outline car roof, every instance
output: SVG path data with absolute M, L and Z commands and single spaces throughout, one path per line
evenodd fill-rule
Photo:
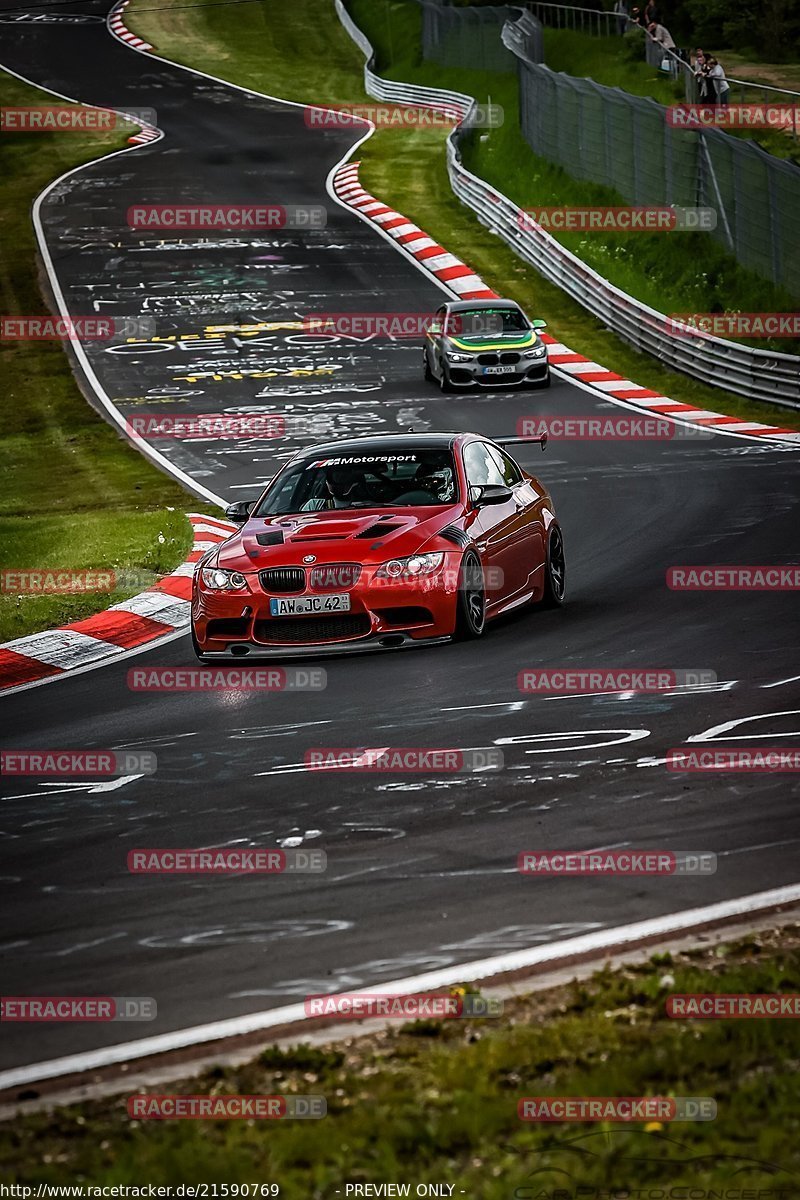
M 448 310 L 452 312 L 482 310 L 504 308 L 516 310 L 522 308 L 517 302 L 507 299 L 498 298 L 493 300 L 457 301 L 447 303 Z
M 298 451 L 294 458 L 324 454 L 357 454 L 388 450 L 393 451 L 411 450 L 417 448 L 451 447 L 457 440 L 473 435 L 458 432 L 409 432 L 383 435 L 368 435 L 363 437 L 313 444 Z

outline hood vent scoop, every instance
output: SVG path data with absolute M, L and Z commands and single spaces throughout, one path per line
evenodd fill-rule
M 396 530 L 401 528 L 401 525 L 393 523 L 379 521 L 363 530 L 355 536 L 357 539 L 378 538 L 382 537 Z
M 275 530 L 259 534 L 255 537 L 257 542 L 260 546 L 265 546 L 282 545 L 284 542 L 284 536 L 283 531 Z

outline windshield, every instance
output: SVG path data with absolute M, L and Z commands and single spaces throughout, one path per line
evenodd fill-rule
M 429 447 L 404 452 L 390 449 L 305 460 L 290 466 L 275 482 L 252 515 L 260 517 L 302 512 L 393 506 L 430 506 L 454 502 L 457 498 L 457 484 L 452 452 L 449 447 Z
M 447 317 L 446 334 L 461 338 L 485 338 L 502 336 L 509 333 L 516 334 L 527 332 L 531 327 L 523 312 L 517 308 L 500 308 L 496 309 L 477 309 L 452 313 Z

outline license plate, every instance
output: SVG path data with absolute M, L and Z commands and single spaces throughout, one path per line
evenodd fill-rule
M 515 373 L 516 369 L 514 365 L 499 365 L 497 366 L 489 366 L 484 368 L 484 374 L 491 375 L 511 374 Z
M 351 598 L 349 594 L 327 594 L 316 596 L 278 598 L 273 596 L 270 600 L 270 616 L 282 616 L 311 615 L 350 611 L 351 605 Z

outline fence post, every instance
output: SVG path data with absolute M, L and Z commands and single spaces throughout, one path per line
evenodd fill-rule
M 712 183 L 717 202 L 718 210 L 721 215 L 727 243 L 730 250 L 734 253 L 734 242 L 727 215 L 719 188 L 711 157 L 708 150 L 706 133 L 700 132 L 701 151 L 704 157 Z

